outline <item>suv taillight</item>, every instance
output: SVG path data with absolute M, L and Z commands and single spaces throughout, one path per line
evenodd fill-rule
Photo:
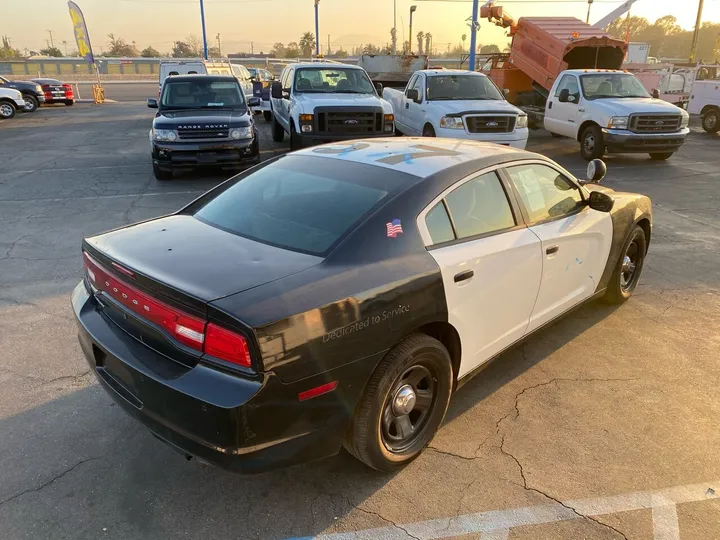
M 97 289 L 102 291 L 140 317 L 160 327 L 182 344 L 221 360 L 249 368 L 251 367 L 251 358 L 247 341 L 243 336 L 200 318 L 186 313 L 181 310 L 157 300 L 110 274 L 105 268 L 86 252 L 84 252 L 84 261 L 86 272 L 91 284 Z

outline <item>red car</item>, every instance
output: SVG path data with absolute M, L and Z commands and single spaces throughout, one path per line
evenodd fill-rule
M 33 81 L 41 85 L 45 98 L 45 104 L 64 103 L 68 106 L 72 106 L 75 101 L 74 92 L 71 85 L 54 79 L 33 79 Z

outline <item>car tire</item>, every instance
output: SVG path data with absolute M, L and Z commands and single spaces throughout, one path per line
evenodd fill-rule
M 564 136 L 553 132 L 550 132 L 551 136 L 554 138 L 565 138 Z
M 702 120 L 702 126 L 705 131 L 709 133 L 717 133 L 720 129 L 720 109 L 713 108 L 709 110 L 703 115 Z
M 675 153 L 673 152 L 664 152 L 662 153 L 651 153 L 649 154 L 651 159 L 657 161 L 663 161 L 668 159 Z
M 10 119 L 14 117 L 16 113 L 16 108 L 14 104 L 7 101 L 0 101 L 0 119 Z
M 23 108 L 23 112 L 31 113 L 36 111 L 39 106 L 39 102 L 36 97 L 28 94 L 23 94 L 23 98 L 25 102 L 25 107 Z
M 66 102 L 65 100 L 65 105 L 68 106 L 72 106 L 74 105 L 74 101 L 72 100 L 67 100 Z
M 422 136 L 425 137 L 436 137 L 436 133 L 432 125 L 428 124 L 423 129 Z
M 639 226 L 635 226 L 628 237 L 624 245 L 604 297 L 605 301 L 611 304 L 620 304 L 628 300 L 632 295 L 639 281 L 647 251 L 647 240 L 644 230 Z
M 263 111 L 263 117 L 266 122 L 270 122 L 272 118 L 271 112 L 269 111 Z
M 393 347 L 376 368 L 367 385 L 353 417 L 343 446 L 355 457 L 374 469 L 387 472 L 401 468 L 416 458 L 432 439 L 443 421 L 453 389 L 453 372 L 451 360 L 447 350 L 438 340 L 424 334 L 412 334 Z M 411 396 L 423 396 L 421 408 L 415 400 L 408 402 Z M 407 400 L 404 404 L 407 408 L 398 410 L 403 405 L 403 398 Z
M 154 176 L 157 180 L 162 181 L 172 180 L 173 174 L 171 170 L 163 169 L 153 163 L 153 172 Z
M 284 138 L 285 132 L 281 125 L 277 121 L 273 113 L 272 116 L 271 123 L 271 127 L 272 137 L 274 142 L 283 142 Z
M 298 135 L 296 131 L 293 123 L 291 121 L 290 128 L 290 150 L 293 151 L 298 150 L 302 148 L 302 144 Z
M 584 130 L 580 138 L 580 151 L 582 158 L 588 161 L 601 158 L 605 152 L 605 146 L 602 132 L 599 126 L 595 125 L 591 125 Z

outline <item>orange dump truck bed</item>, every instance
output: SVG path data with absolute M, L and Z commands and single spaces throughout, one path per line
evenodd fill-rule
M 559 73 L 567 69 L 599 68 L 604 69 L 620 69 L 627 49 L 625 42 L 611 37 L 606 33 L 575 18 L 569 17 L 523 17 L 511 28 L 512 42 L 510 57 L 512 65 L 545 89 L 550 90 Z

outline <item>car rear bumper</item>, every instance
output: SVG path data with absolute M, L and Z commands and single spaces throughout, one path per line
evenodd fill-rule
M 286 385 L 273 373 L 264 374 L 254 380 L 218 370 L 201 362 L 192 368 L 175 363 L 129 335 L 104 315 L 100 303 L 88 291 L 83 280 L 72 293 L 72 304 L 78 325 L 81 348 L 102 387 L 122 409 L 160 439 L 184 454 L 218 467 L 246 474 L 256 473 L 333 455 L 338 452 L 356 404 L 377 359 L 372 357 Z M 335 391 L 304 401 L 299 401 L 298 393 L 334 380 L 340 381 Z
M 603 129 L 603 136 L 608 152 L 638 153 L 663 152 L 673 152 L 679 149 L 684 143 L 690 131 L 687 127 L 675 133 L 665 134 L 641 134 L 635 133 L 625 130 Z
M 463 129 L 451 129 L 439 128 L 436 133 L 436 137 L 452 138 L 456 139 L 480 141 L 481 142 L 489 142 L 520 149 L 525 149 L 527 144 L 529 130 L 525 128 L 518 129 L 510 133 L 470 133 Z
M 259 162 L 259 152 L 257 138 L 241 140 L 226 140 L 219 142 L 172 142 L 166 142 L 152 141 L 152 155 L 153 163 L 162 169 L 170 169 L 191 168 L 201 166 L 218 166 L 233 167 L 253 164 Z

